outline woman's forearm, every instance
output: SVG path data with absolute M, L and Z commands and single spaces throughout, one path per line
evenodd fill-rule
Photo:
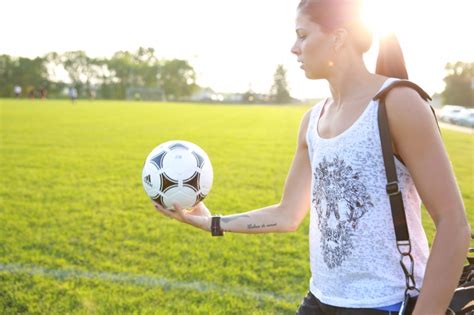
M 277 233 L 290 232 L 296 230 L 297 226 L 289 214 L 289 211 L 284 209 L 278 204 L 259 209 L 238 214 L 223 216 L 221 219 L 221 228 L 225 231 L 240 233 L 256 234 L 257 233 Z
M 470 233 L 469 226 L 465 225 L 457 228 L 447 222 L 446 224 L 441 223 L 437 226 L 437 230 L 427 265 L 422 288 L 413 314 L 444 314 L 450 303 L 453 293 L 456 288 L 461 275 L 467 252 L 469 245 Z

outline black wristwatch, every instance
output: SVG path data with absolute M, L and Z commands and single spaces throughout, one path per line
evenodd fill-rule
M 217 216 L 212 216 L 211 227 L 211 235 L 214 236 L 223 236 L 224 234 L 224 232 L 220 225 L 221 217 L 220 215 L 215 215 Z

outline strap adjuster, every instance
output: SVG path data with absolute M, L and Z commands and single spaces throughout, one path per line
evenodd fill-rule
M 399 186 L 397 181 L 392 181 L 394 182 L 389 182 L 386 186 L 386 191 L 389 196 L 391 196 L 396 195 L 400 193 Z

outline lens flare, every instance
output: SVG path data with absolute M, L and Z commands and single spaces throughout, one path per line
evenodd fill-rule
M 397 34 L 401 24 L 408 22 L 403 20 L 404 12 L 407 7 L 407 2 L 402 0 L 395 1 L 391 0 L 362 0 L 361 17 L 368 28 L 373 32 L 374 36 L 381 38 L 391 33 Z

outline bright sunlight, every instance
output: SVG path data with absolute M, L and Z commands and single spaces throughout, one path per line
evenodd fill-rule
M 401 31 L 410 27 L 410 25 L 404 23 L 403 17 L 407 12 L 413 8 L 413 0 L 408 6 L 408 1 L 402 0 L 397 1 L 389 0 L 363 0 L 362 11 L 361 10 L 362 18 L 365 23 L 372 31 L 375 36 L 380 38 L 390 33 L 398 34 Z

